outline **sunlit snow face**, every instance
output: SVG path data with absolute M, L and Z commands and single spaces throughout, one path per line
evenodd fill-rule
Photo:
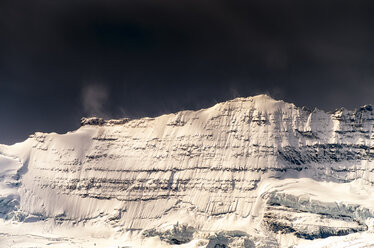
M 27 245 L 31 243 L 39 245 L 49 244 L 65 246 L 72 244 L 91 246 L 94 242 L 99 247 L 125 245 L 133 247 L 169 247 L 173 245 L 188 247 L 204 246 L 251 247 L 258 245 L 265 247 L 282 247 L 326 244 L 331 245 L 349 245 L 355 239 L 371 245 L 373 211 L 374 198 L 372 192 L 372 155 L 369 144 L 374 116 L 373 109 L 367 105 L 355 111 L 339 110 L 331 114 L 317 109 L 312 111 L 263 95 L 253 97 L 238 98 L 196 111 L 184 111 L 152 118 L 106 120 L 96 117 L 82 119 L 82 125 L 78 130 L 64 134 L 37 132 L 24 142 L 10 146 L 0 145 L 0 219 L 0 230 L 5 244 Z M 82 239 L 82 233 L 88 238 Z

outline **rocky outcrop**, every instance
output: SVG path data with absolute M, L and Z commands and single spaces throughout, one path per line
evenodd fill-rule
M 339 236 L 368 230 L 365 219 L 374 217 L 372 213 L 368 208 L 363 208 L 356 204 L 352 205 L 341 204 L 334 202 L 325 202 L 312 200 L 306 196 L 301 196 L 289 195 L 282 193 L 272 192 L 267 200 L 263 221 L 266 226 L 275 233 L 294 233 L 298 238 L 311 239 L 326 238 L 330 236 Z

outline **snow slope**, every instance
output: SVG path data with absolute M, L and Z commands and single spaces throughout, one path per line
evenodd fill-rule
M 54 133 L 36 133 L 24 142 L 10 146 L 0 145 L 0 235 L 5 245 L 17 247 L 38 246 L 92 247 L 93 242 L 98 246 L 169 247 L 287 247 L 291 246 L 336 247 L 337 242 L 364 247 L 371 246 L 374 208 L 373 183 L 373 135 L 374 113 L 371 105 L 364 106 L 355 111 L 342 109 L 330 114 L 317 109 L 312 111 L 262 95 L 253 97 L 239 98 L 197 111 L 184 111 L 155 118 L 104 120 L 97 118 L 82 118 L 82 128 L 62 135 Z

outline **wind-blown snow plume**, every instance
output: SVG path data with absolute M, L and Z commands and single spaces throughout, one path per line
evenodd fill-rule
M 108 89 L 103 85 L 101 84 L 91 84 L 84 86 L 82 90 L 82 101 L 83 107 L 85 112 L 89 115 L 105 116 L 104 107 L 108 99 L 109 95 Z

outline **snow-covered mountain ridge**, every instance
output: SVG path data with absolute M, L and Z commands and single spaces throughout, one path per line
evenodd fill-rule
M 63 227 L 87 227 L 105 228 L 107 237 L 122 239 L 123 244 L 147 247 L 146 242 L 153 241 L 152 246 L 203 247 L 284 247 L 300 245 L 333 245 L 336 236 L 348 244 L 365 236 L 372 238 L 374 207 L 373 185 L 374 157 L 373 135 L 374 113 L 370 105 L 364 106 L 355 111 L 342 109 L 329 113 L 316 109 L 312 111 L 262 95 L 252 97 L 240 98 L 217 104 L 210 108 L 197 111 L 184 111 L 152 118 L 110 120 L 106 121 L 99 118 L 83 118 L 81 129 L 66 134 L 46 133 L 36 133 L 24 142 L 10 146 L 0 145 L 0 216 L 6 224 L 46 226 L 51 234 Z M 364 245 L 370 240 L 365 238 Z

